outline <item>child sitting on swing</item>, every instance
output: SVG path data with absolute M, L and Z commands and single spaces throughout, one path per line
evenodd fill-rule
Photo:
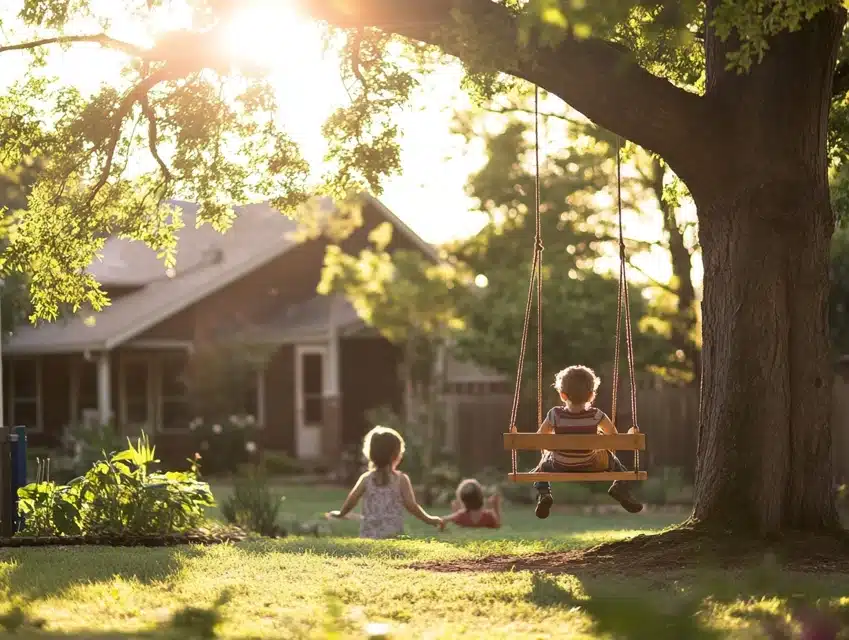
M 606 413 L 592 406 L 601 381 L 592 370 L 583 366 L 571 366 L 556 374 L 554 386 L 564 404 L 552 408 L 540 426 L 537 433 L 546 434 L 570 434 L 593 433 L 608 435 L 619 433 Z M 544 451 L 540 463 L 533 471 L 563 473 L 573 472 L 628 471 L 613 452 L 605 450 L 567 450 L 563 451 Z M 644 508 L 632 495 L 627 482 L 616 480 L 609 489 L 608 494 L 617 501 L 630 513 L 638 513 Z M 534 482 L 538 495 L 535 513 L 538 518 L 548 518 L 553 501 L 550 482 Z
M 501 527 L 501 514 L 500 497 L 496 494 L 485 500 L 482 487 L 478 481 L 473 479 L 467 479 L 460 483 L 456 493 L 456 498 L 451 505 L 453 513 L 443 519 L 447 522 L 451 522 L 458 526 L 476 528 L 490 528 L 497 529 Z

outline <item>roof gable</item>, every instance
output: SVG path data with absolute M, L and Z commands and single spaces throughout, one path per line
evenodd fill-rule
M 239 207 L 232 227 L 222 235 L 207 225 L 196 227 L 196 204 L 173 202 L 182 208 L 186 227 L 181 230 L 175 271 L 169 273 L 154 252 L 142 243 L 110 237 L 101 253 L 101 258 L 90 266 L 90 272 L 105 286 L 140 286 L 138 290 L 121 297 L 100 312 L 81 312 L 57 322 L 18 328 L 4 349 L 9 354 L 72 352 L 111 349 L 136 336 L 277 258 L 297 244 L 297 223 L 264 203 Z M 374 197 L 366 196 L 365 201 L 432 259 L 438 260 L 438 253 Z M 319 202 L 320 208 L 333 207 L 327 199 Z

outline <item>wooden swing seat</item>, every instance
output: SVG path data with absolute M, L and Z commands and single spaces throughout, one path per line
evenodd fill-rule
M 504 447 L 508 450 L 581 450 L 604 449 L 612 451 L 621 450 L 645 450 L 646 446 L 645 433 L 602 435 L 576 434 L 572 435 L 509 432 L 504 434 Z M 610 482 L 618 480 L 629 481 L 642 481 L 647 479 L 647 473 L 643 471 L 615 472 L 606 471 L 597 472 L 533 472 L 508 474 L 508 479 L 514 482 L 535 482 L 539 481 L 558 482 L 590 482 L 597 481 Z

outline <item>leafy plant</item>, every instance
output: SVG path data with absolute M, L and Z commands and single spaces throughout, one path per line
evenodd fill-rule
M 275 493 L 270 490 L 265 474 L 260 468 L 252 468 L 244 475 L 235 480 L 232 494 L 221 504 L 221 512 L 227 522 L 241 528 L 261 535 L 274 537 L 286 535 L 286 531 L 278 523 L 284 497 Z
M 158 535 L 185 532 L 196 528 L 205 520 L 205 508 L 215 504 L 208 483 L 198 481 L 197 462 L 186 472 L 151 472 L 149 467 L 156 463 L 155 450 L 143 433 L 135 445 L 129 441 L 126 449 L 96 462 L 87 473 L 63 486 L 50 481 L 37 481 L 19 489 L 19 508 L 25 519 L 23 533 L 29 535 L 123 534 L 133 535 Z

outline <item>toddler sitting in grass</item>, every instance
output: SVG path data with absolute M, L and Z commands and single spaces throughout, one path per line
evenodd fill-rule
M 427 524 L 443 529 L 445 524 L 441 518 L 430 515 L 417 503 L 411 481 L 407 475 L 397 470 L 405 450 L 404 440 L 398 432 L 389 428 L 377 426 L 366 435 L 362 451 L 369 461 L 369 471 L 361 476 L 339 510 L 326 514 L 332 518 L 346 518 L 362 497 L 363 503 L 359 537 L 377 539 L 394 537 L 403 533 L 404 510 Z
M 451 505 L 453 513 L 443 519 L 447 522 L 451 522 L 462 527 L 487 528 L 497 529 L 501 527 L 501 512 L 500 497 L 496 494 L 485 500 L 482 487 L 476 479 L 467 479 L 460 483 L 456 493 L 456 498 Z

